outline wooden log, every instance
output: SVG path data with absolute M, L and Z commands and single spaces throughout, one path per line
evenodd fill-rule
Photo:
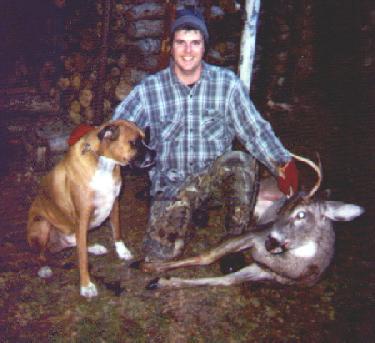
M 94 109 L 92 107 L 88 107 L 84 109 L 83 114 L 84 119 L 86 123 L 92 123 L 94 119 L 95 115 Z
M 70 78 L 70 84 L 72 88 L 78 91 L 81 87 L 81 74 L 77 73 L 74 73 Z
M 134 40 L 130 40 L 127 33 L 116 33 L 114 37 L 112 44 L 113 48 L 119 50 L 126 50 L 129 52 L 145 55 L 150 54 L 159 54 L 161 50 L 161 39 L 149 38 L 149 37 L 142 39 Z
M 93 98 L 93 94 L 91 90 L 87 89 L 84 89 L 80 91 L 79 97 L 79 101 L 80 105 L 84 108 L 87 108 L 91 106 L 91 103 Z
M 132 89 L 132 87 L 130 83 L 125 79 L 121 79 L 117 86 L 115 88 L 115 97 L 117 101 L 121 101 L 129 94 Z
M 152 19 L 163 18 L 165 14 L 165 6 L 164 4 L 154 3 L 143 3 L 145 4 L 136 5 L 130 8 L 126 13 L 127 18 L 132 21 L 144 19 Z
M 70 88 L 70 79 L 65 77 L 62 77 L 58 80 L 57 85 L 61 90 L 66 90 L 69 86 Z
M 19 112 L 42 113 L 59 113 L 60 109 L 59 97 L 51 98 L 48 96 L 43 96 L 39 94 L 12 94 L 4 95 L 4 93 L 0 93 L 0 111 L 7 112 Z
M 139 20 L 137 21 L 131 22 L 129 26 L 127 31 L 129 38 L 134 39 L 154 38 L 162 36 L 164 31 L 164 24 L 162 20 Z
M 147 55 L 139 62 L 138 67 L 141 69 L 146 70 L 144 71 L 154 72 L 159 69 L 159 55 Z
M 156 54 L 160 53 L 161 47 L 161 40 L 159 39 L 146 38 L 141 40 L 136 41 L 136 46 L 140 53 L 145 55 L 152 54 Z

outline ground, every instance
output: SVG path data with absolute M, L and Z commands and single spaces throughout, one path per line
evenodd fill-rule
M 369 114 L 355 113 L 355 120 L 331 114 L 331 110 L 308 104 L 290 115 L 274 114 L 271 119 L 277 133 L 291 150 L 313 157 L 316 150 L 320 153 L 324 172 L 323 188 L 331 187 L 333 199 L 360 204 L 366 208 L 366 214 L 352 222 L 335 224 L 337 239 L 335 258 L 321 281 L 311 288 L 282 287 L 261 284 L 176 290 L 147 291 L 144 287 L 155 275 L 149 275 L 129 268 L 129 262 L 119 261 L 114 253 L 110 230 L 106 223 L 89 235 L 89 243 L 98 242 L 107 246 L 110 251 L 106 256 L 89 256 L 91 274 L 99 289 L 99 296 L 93 299 L 79 297 L 78 275 L 75 249 L 68 250 L 55 256 L 54 275 L 48 279 L 39 279 L 36 274 L 38 269 L 35 257 L 26 245 L 25 234 L 27 211 L 42 173 L 28 170 L 25 156 L 16 155 L 8 173 L 1 178 L 0 219 L 0 342 L 270 342 L 375 342 L 375 290 L 373 217 L 374 203 L 373 120 Z M 124 173 L 124 190 L 121 195 L 121 221 L 126 243 L 137 258 L 141 258 L 141 243 L 147 219 L 148 203 L 134 196 L 145 187 L 146 176 Z M 197 231 L 185 255 L 195 254 L 218 242 L 222 234 L 220 211 L 213 210 L 207 227 Z M 218 264 L 208 267 L 169 272 L 168 275 L 199 276 L 220 274 Z

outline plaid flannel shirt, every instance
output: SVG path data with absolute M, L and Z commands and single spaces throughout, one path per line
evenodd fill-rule
M 124 119 L 132 121 L 142 128 L 149 126 L 151 135 L 150 146 L 156 150 L 156 166 L 150 171 L 151 187 L 151 195 L 161 190 L 167 195 L 173 196 L 178 188 L 183 184 L 187 177 L 199 173 L 205 169 L 217 158 L 226 152 L 231 150 L 234 137 L 238 138 L 250 153 L 273 173 L 277 176 L 277 167 L 289 161 L 291 157 L 274 133 L 269 123 L 263 119 L 250 100 L 248 93 L 242 82 L 232 71 L 208 64 L 203 62 L 203 70 L 200 80 L 191 87 L 182 84 L 178 80 L 173 70 L 173 63 L 167 68 L 146 78 L 132 90 L 116 109 L 112 119 Z

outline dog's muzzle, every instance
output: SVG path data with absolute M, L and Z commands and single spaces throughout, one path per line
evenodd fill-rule
M 141 168 L 143 169 L 152 167 L 155 163 L 155 161 L 156 151 L 152 149 L 142 140 L 137 140 L 136 145 L 137 154 L 130 164 L 131 166 L 137 168 Z

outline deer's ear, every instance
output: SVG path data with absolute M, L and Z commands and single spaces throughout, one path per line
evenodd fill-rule
M 325 216 L 334 221 L 350 221 L 361 215 L 365 210 L 360 206 L 352 204 L 347 204 L 342 202 L 336 201 L 325 201 L 325 210 L 324 212 Z

